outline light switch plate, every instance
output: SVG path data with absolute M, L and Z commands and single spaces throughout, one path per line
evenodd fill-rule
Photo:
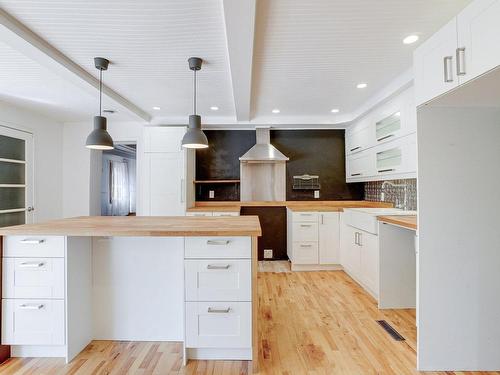
M 214 192 L 214 190 L 209 190 L 209 198 L 213 199 L 215 195 Z
M 316 199 L 320 198 L 320 192 L 319 190 L 315 190 L 314 193 L 314 198 L 316 198 Z
M 272 259 L 273 257 L 273 250 L 271 249 L 264 249 L 264 259 Z

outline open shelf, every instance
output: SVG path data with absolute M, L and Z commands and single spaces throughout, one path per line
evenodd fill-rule
M 228 179 L 222 180 L 223 179 L 219 180 L 196 180 L 195 179 L 194 184 L 233 184 L 240 183 L 240 180 L 238 179 Z

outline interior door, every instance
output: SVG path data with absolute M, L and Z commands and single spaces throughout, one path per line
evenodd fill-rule
M 33 134 L 2 126 L 0 126 L 0 227 L 29 223 L 34 222 L 33 173 Z

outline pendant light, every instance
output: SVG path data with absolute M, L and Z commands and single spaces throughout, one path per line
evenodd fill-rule
M 191 148 L 195 149 L 208 147 L 208 140 L 205 134 L 201 129 L 201 117 L 196 114 L 196 98 L 197 90 L 196 83 L 196 72 L 201 69 L 202 63 L 202 58 L 192 57 L 188 59 L 189 69 L 194 72 L 194 91 L 193 110 L 194 114 L 189 116 L 189 124 L 188 129 L 184 136 L 182 140 L 182 146 L 185 148 Z
M 109 60 L 97 56 L 94 60 L 95 66 L 99 71 L 99 116 L 94 116 L 94 129 L 87 138 L 86 143 L 86 147 L 91 149 L 102 150 L 110 150 L 114 148 L 113 140 L 110 135 L 107 131 L 107 118 L 102 116 L 102 74 L 103 70 L 107 70 L 109 64 Z

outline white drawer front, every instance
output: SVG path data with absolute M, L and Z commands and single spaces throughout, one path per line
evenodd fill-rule
M 185 260 L 186 301 L 251 301 L 251 259 L 244 259 L 242 260 L 215 260 L 211 261 L 199 260 Z
M 64 257 L 65 239 L 63 236 L 30 236 L 3 236 L 4 245 L 3 252 L 3 257 Z
M 64 258 L 4 258 L 2 267 L 3 271 L 2 280 L 2 288 L 3 298 L 49 298 L 64 299 Z
M 318 241 L 318 224 L 311 222 L 305 222 L 299 223 L 293 222 L 293 241 Z
M 293 262 L 297 264 L 319 264 L 318 242 L 293 242 Z
M 186 216 L 199 217 L 204 217 L 213 216 L 212 212 L 186 212 Z
M 251 343 L 252 322 L 251 315 L 251 302 L 186 302 L 186 347 L 191 348 L 251 348 Z
M 65 320 L 64 304 L 64 300 L 30 299 L 2 299 L 2 344 L 9 345 L 64 345 L 65 341 L 65 333 L 64 324 Z
M 186 237 L 185 242 L 185 258 L 213 259 L 216 258 L 251 258 L 251 237 Z
M 240 213 L 238 212 L 232 211 L 234 212 L 213 212 L 213 216 L 222 217 L 229 217 L 240 216 Z
M 318 220 L 318 213 L 316 212 L 294 212 L 296 211 L 292 212 L 292 218 L 294 223 L 297 222 L 317 222 Z

